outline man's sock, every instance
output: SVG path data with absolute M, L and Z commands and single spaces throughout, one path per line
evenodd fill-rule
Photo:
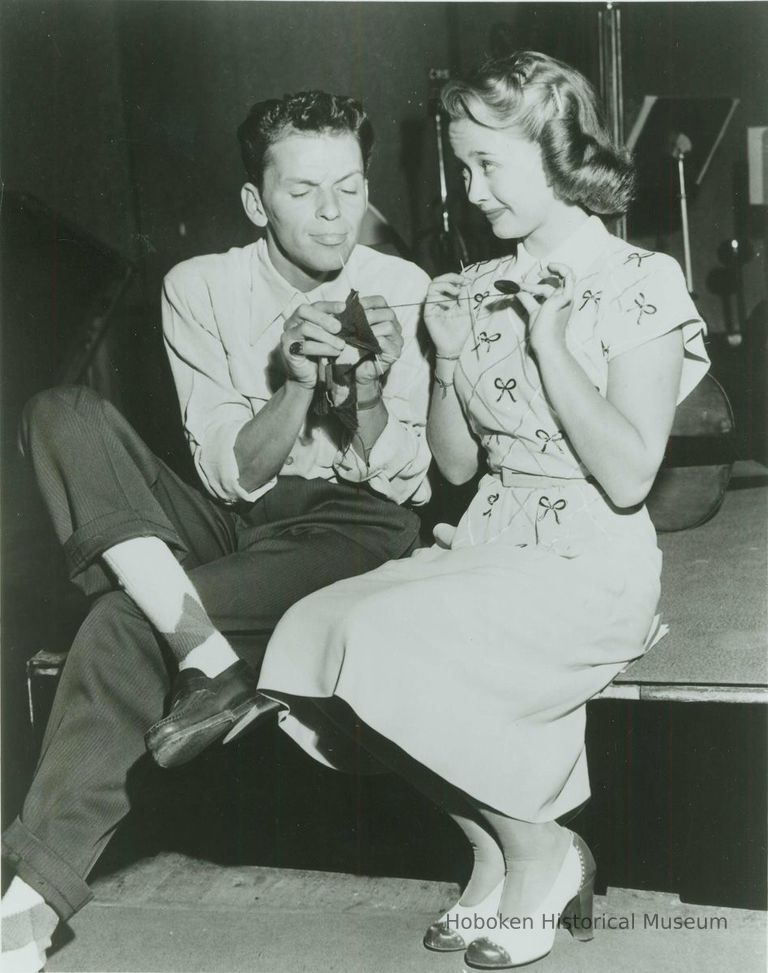
M 166 544 L 157 537 L 140 537 L 121 542 L 104 552 L 104 559 L 116 576 L 120 584 L 166 641 L 181 669 L 194 665 L 212 679 L 238 660 L 226 639 L 213 625 L 203 606 L 191 581 Z
M 3 946 L 1 967 L 4 973 L 40 973 L 44 968 L 46 961 L 46 947 L 41 949 L 35 941 L 30 941 L 25 946 L 18 949 L 6 949 L 4 941 Z M 2 925 L 5 929 L 5 919 Z
M 0 904 L 0 913 L 4 917 L 9 914 L 14 914 L 33 907 L 44 902 L 43 897 L 33 888 L 26 883 L 18 876 L 14 876 Z
M 58 917 L 54 910 L 47 904 L 39 893 L 16 875 L 0 903 L 0 914 L 2 918 L 2 966 L 4 973 L 35 973 L 45 965 L 45 952 L 51 944 L 51 937 L 58 923 Z
M 219 640 L 223 638 L 220 633 L 216 632 L 201 644 L 190 650 L 179 664 L 179 669 L 194 668 L 201 670 L 208 678 L 214 678 L 239 659 L 226 642 L 227 653 L 223 653 Z

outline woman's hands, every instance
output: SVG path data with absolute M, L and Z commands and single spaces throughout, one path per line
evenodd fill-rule
M 479 465 L 479 446 L 471 433 L 455 389 L 453 380 L 458 359 L 472 330 L 472 320 L 466 279 L 458 273 L 448 273 L 434 279 L 427 290 L 424 319 L 436 351 L 435 380 L 427 424 L 427 437 L 434 457 L 442 474 L 452 484 L 464 484 L 477 472 Z
M 563 263 L 550 263 L 548 269 L 552 275 L 548 280 L 535 284 L 521 283 L 518 298 L 529 315 L 529 346 L 536 355 L 546 354 L 548 346 L 555 344 L 564 345 L 565 328 L 572 309 L 574 282 L 573 271 Z M 448 358 L 458 357 L 471 331 L 472 321 L 469 295 L 462 293 L 468 283 L 461 274 L 449 273 L 433 279 L 427 292 L 424 319 L 438 356 Z
M 539 358 L 554 346 L 564 347 L 565 343 L 565 329 L 572 310 L 574 286 L 573 272 L 566 264 L 552 263 L 546 266 L 553 276 L 545 282 L 534 284 L 520 283 L 518 298 L 529 315 L 528 328 L 528 346 Z
M 470 310 L 469 297 L 466 293 L 466 282 L 462 274 L 448 273 L 435 278 L 431 283 L 427 292 L 424 313 L 425 323 L 438 356 L 446 358 L 458 358 L 471 331 L 472 321 Z

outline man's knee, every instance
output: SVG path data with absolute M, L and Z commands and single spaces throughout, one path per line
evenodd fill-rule
M 32 437 L 43 436 L 55 441 L 63 432 L 71 431 L 73 415 L 84 412 L 95 414 L 101 412 L 105 400 L 95 391 L 85 386 L 71 385 L 63 385 L 44 390 L 36 394 L 25 404 L 19 428 L 18 442 L 21 453 L 27 454 Z

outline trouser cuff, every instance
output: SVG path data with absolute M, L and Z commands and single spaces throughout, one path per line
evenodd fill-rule
M 93 897 L 93 893 L 82 877 L 66 862 L 44 844 L 17 818 L 3 834 L 2 843 L 3 856 L 21 879 L 37 891 L 65 922 Z
M 168 522 L 155 522 L 130 510 L 119 510 L 95 519 L 77 529 L 63 546 L 65 558 L 70 579 L 81 587 L 87 595 L 98 593 L 111 586 L 103 566 L 96 561 L 107 550 L 119 543 L 138 537 L 156 537 L 165 542 L 172 550 L 186 553 L 187 549 L 175 530 Z

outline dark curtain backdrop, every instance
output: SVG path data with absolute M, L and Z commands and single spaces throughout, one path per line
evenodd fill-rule
M 428 68 L 441 66 L 460 73 L 487 53 L 531 46 L 569 61 L 597 80 L 597 3 L 323 3 L 60 0 L 46 3 L 6 0 L 3 6 L 3 167 L 5 187 L 33 193 L 61 214 L 144 266 L 147 304 L 156 309 L 158 280 L 168 268 L 186 256 L 245 243 L 253 232 L 241 212 L 238 191 L 243 178 L 234 131 L 254 100 L 316 85 L 363 98 L 379 136 L 371 173 L 372 199 L 428 267 L 431 254 L 423 233 L 436 226 L 437 173 L 434 135 L 427 116 Z M 768 21 L 762 3 L 627 4 L 622 8 L 627 130 L 645 94 L 733 95 L 742 103 L 690 215 L 700 308 L 716 333 L 722 326 L 721 302 L 706 287 L 707 274 L 718 265 L 717 246 L 745 224 L 744 172 L 747 125 L 765 124 L 768 91 L 765 51 L 768 47 Z M 756 303 L 762 291 L 762 270 L 757 260 L 746 269 L 747 304 Z M 676 256 L 682 256 L 679 234 L 660 242 Z

